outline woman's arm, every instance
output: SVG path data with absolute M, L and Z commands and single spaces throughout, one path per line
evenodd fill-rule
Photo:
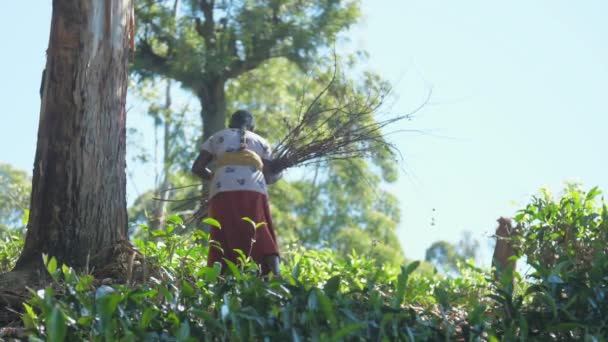
M 206 180 L 211 180 L 213 176 L 213 172 L 206 167 L 213 158 L 213 155 L 209 152 L 205 150 L 201 150 L 201 151 L 193 164 L 191 171 L 196 175 Z

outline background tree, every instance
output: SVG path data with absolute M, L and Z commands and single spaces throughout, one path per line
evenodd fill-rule
M 125 162 L 125 104 L 127 85 L 129 49 L 133 32 L 130 0 L 97 1 L 89 0 L 55 0 L 53 6 L 46 72 L 44 80 L 32 190 L 30 218 L 23 251 L 15 266 L 16 271 L 28 271 L 40 266 L 42 253 L 48 254 L 77 269 L 107 264 L 118 241 L 126 238 L 127 219 L 125 193 L 126 189 Z
M 296 121 L 302 106 L 311 103 L 333 77 L 336 61 L 331 53 L 340 33 L 345 31 L 359 19 L 359 1 L 309 0 L 296 2 L 283 0 L 231 1 L 196 0 L 182 1 L 162 1 L 140 0 L 136 4 L 137 32 L 137 48 L 132 72 L 138 81 L 163 78 L 173 79 L 198 100 L 203 134 L 199 141 L 226 126 L 226 113 L 245 107 L 257 114 L 259 133 L 276 143 L 288 133 L 288 123 Z M 395 163 L 383 149 L 378 148 L 368 160 L 358 160 L 327 162 L 299 171 L 270 188 L 271 204 L 282 242 L 298 241 L 310 246 L 317 246 L 332 241 L 332 245 L 347 254 L 353 248 L 386 252 L 376 253 L 380 261 L 400 262 L 404 259 L 395 232 L 400 217 L 394 196 L 377 188 L 382 181 L 396 180 Z M 349 72 L 348 78 L 343 70 L 323 100 L 328 107 L 346 97 L 362 101 L 373 91 L 385 88 L 387 84 L 374 74 L 354 71 L 361 68 L 356 63 L 366 56 L 364 52 L 339 58 L 339 67 Z M 156 205 L 150 202 L 154 196 L 149 193 L 138 198 L 131 212 L 141 218 Z M 171 199 L 192 197 L 191 188 L 172 192 Z M 196 201 L 170 204 L 171 209 L 194 208 Z M 347 228 L 351 231 L 357 230 L 361 238 L 355 242 L 350 234 L 338 232 Z M 379 166 L 381 177 L 372 172 L 369 162 Z M 374 122 L 372 115 L 367 115 L 360 124 Z M 192 146 L 182 146 L 185 151 L 192 151 Z M 173 175 L 184 173 L 172 168 Z
M 443 270 L 447 272 L 456 270 L 456 264 L 457 260 L 460 260 L 460 256 L 457 254 L 455 246 L 447 241 L 442 240 L 434 242 L 426 251 L 425 254 L 425 261 L 432 263 L 436 267 Z
M 153 172 L 154 188 L 137 194 L 137 197 L 129 209 L 129 225 L 135 232 L 139 224 L 146 223 L 150 229 L 162 229 L 166 213 L 178 213 L 187 214 L 194 210 L 201 192 L 196 188 L 201 182 L 189 173 L 192 161 L 198 155 L 191 142 L 200 140 L 200 120 L 196 105 L 192 106 L 190 101 L 183 101 L 184 97 L 173 81 L 163 78 L 158 77 L 131 83 L 130 92 L 133 102 L 141 103 L 144 109 L 135 115 L 140 115 L 152 122 L 153 144 L 143 142 L 143 134 L 149 127 L 144 128 L 132 126 L 128 128 L 128 155 L 135 167 L 128 169 L 133 182 L 137 180 L 140 172 Z M 139 126 L 142 121 L 137 121 Z
M 288 177 L 270 188 L 271 205 L 279 236 L 283 244 L 295 241 L 311 247 L 317 247 L 331 241 L 332 246 L 347 254 L 354 248 L 360 251 L 372 253 L 381 262 L 401 263 L 403 256 L 395 231 L 400 218 L 396 197 L 378 188 L 381 181 L 392 181 L 396 179 L 395 165 L 383 150 L 379 149 L 370 160 L 357 159 L 319 164 L 288 173 Z M 230 82 L 227 88 L 228 112 L 244 107 L 248 108 L 257 114 L 258 131 L 272 141 L 278 141 L 288 133 L 288 123 L 296 120 L 299 108 L 305 103 L 309 103 L 329 81 L 333 73 L 335 61 L 331 58 L 318 60 L 308 73 L 303 73 L 298 66 L 284 58 L 276 58 Z M 357 98 L 363 98 L 366 92 L 356 93 L 357 89 L 381 87 L 384 83 L 372 74 L 361 74 L 360 81 L 344 80 L 337 83 L 333 94 L 325 99 L 329 106 L 346 92 Z M 139 197 L 130 211 L 132 219 L 138 217 L 142 219 L 153 208 L 152 191 Z M 192 153 L 192 146 L 186 145 L 173 149 L 182 153 L 173 157 L 172 177 L 184 178 L 179 166 L 185 156 Z M 193 198 L 192 188 L 173 190 L 171 200 Z M 169 203 L 171 210 L 192 209 L 197 201 Z M 357 58 L 342 58 L 346 70 L 355 70 Z M 369 161 L 380 167 L 380 176 L 371 171 Z M 347 227 L 350 232 L 357 231 L 359 240 L 352 239 L 353 234 L 339 232 Z M 160 103 L 161 97 L 159 93 L 155 99 L 147 99 L 151 103 Z M 374 119 L 370 114 L 361 124 L 372 123 Z M 190 183 L 197 183 L 192 177 Z M 186 123 L 182 128 L 190 126 Z
M 426 251 L 425 256 L 425 261 L 432 263 L 434 266 L 447 273 L 458 273 L 458 262 L 464 262 L 470 259 L 475 259 L 479 246 L 479 242 L 475 239 L 469 231 L 464 231 L 460 240 L 457 244 L 453 244 L 447 241 L 442 240 L 434 242 Z
M 0 236 L 12 228 L 19 228 L 23 226 L 24 217 L 28 215 L 29 211 L 29 202 L 31 190 L 31 177 L 24 171 L 16 169 L 9 164 L 0 163 Z

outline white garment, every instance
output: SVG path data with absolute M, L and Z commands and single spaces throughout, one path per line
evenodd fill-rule
M 251 166 L 233 165 L 226 165 L 215 170 L 210 189 L 210 198 L 219 192 L 234 191 L 255 191 L 267 195 L 267 186 L 262 172 Z M 210 153 L 214 156 L 214 160 L 220 159 L 225 152 L 237 152 L 240 148 L 240 130 L 229 128 L 220 131 L 211 136 L 200 148 Z M 272 160 L 272 155 L 271 147 L 265 139 L 258 135 L 249 131 L 245 131 L 245 140 L 246 148 L 256 153 L 264 160 Z

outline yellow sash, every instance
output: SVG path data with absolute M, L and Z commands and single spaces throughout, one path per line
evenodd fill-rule
M 254 167 L 261 172 L 263 169 L 263 162 L 259 155 L 253 151 L 248 149 L 245 149 L 234 152 L 227 152 L 217 159 L 216 163 L 218 168 L 221 167 L 231 165 L 249 166 Z

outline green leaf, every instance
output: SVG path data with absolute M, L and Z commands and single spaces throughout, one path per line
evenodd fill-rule
M 47 270 L 51 276 L 54 276 L 56 271 L 57 271 L 57 262 L 55 258 L 56 257 L 51 257 L 47 265 Z
M 519 318 L 520 337 L 521 337 L 523 341 L 526 341 L 527 340 L 529 328 L 528 323 L 525 316 L 521 315 Z
M 174 225 L 182 225 L 183 223 L 183 222 L 182 218 L 178 215 L 176 215 L 174 214 L 167 217 L 167 222 Z
M 119 303 L 122 299 L 121 295 L 117 293 L 110 293 L 105 295 L 98 300 L 98 310 L 101 322 L 102 327 L 100 328 L 105 332 L 110 334 L 109 329 L 111 329 L 111 318 L 115 311 Z
M 169 236 L 175 229 L 175 225 L 173 224 L 167 224 L 166 227 L 165 226 L 167 236 Z
M 77 321 L 78 325 L 79 325 L 86 328 L 90 328 L 93 321 L 93 317 L 89 316 L 83 316 L 79 318 L 78 319 Z
M 399 307 L 403 302 L 404 297 L 407 286 L 408 279 L 410 274 L 420 265 L 420 261 L 414 261 L 408 265 L 401 267 L 401 273 L 398 277 L 395 297 L 393 300 L 393 307 Z
M 190 327 L 187 320 L 186 320 L 181 323 L 180 328 L 176 337 L 177 341 L 179 342 L 183 341 L 187 341 L 190 337 Z
M 151 307 L 147 307 L 144 311 L 142 315 L 142 318 L 139 325 L 140 329 L 146 329 L 149 325 L 153 318 L 154 319 L 158 314 L 158 313 L 156 309 Z
M 76 291 L 81 292 L 87 291 L 88 290 L 90 285 L 94 279 L 92 275 L 83 275 L 78 278 L 78 281 L 75 287 Z
M 228 268 L 232 273 L 235 277 L 235 278 L 239 280 L 242 279 L 242 274 L 236 265 L 236 264 L 229 260 L 224 258 L 226 264 Z
M 411 263 L 406 267 L 405 272 L 408 276 L 419 267 L 420 263 L 420 261 L 415 261 Z
M 209 241 L 211 235 L 201 230 L 194 230 L 193 233 L 195 240 L 198 240 Z
M 162 293 L 168 303 L 170 303 L 172 302 L 174 297 L 172 293 L 167 289 L 167 287 L 160 285 L 162 286 L 158 286 L 159 291 Z
M 214 273 L 215 271 L 216 277 L 214 278 L 214 282 L 215 280 L 220 273 L 221 275 L 222 268 L 222 264 L 219 262 L 214 262 L 213 267 Z
M 257 229 L 262 226 L 266 225 L 266 222 L 260 222 L 256 224 L 255 227 Z
M 67 332 L 67 328 L 64 316 L 59 307 L 56 305 L 51 312 L 49 317 L 47 317 L 46 324 L 47 340 L 53 342 L 60 341 L 64 341 Z
M 330 297 L 335 295 L 338 291 L 340 287 L 341 279 L 340 275 L 336 275 L 329 279 L 326 283 L 324 287 L 324 292 Z
M 249 259 L 247 255 L 245 255 L 245 253 L 241 250 L 236 248 L 232 250 L 238 255 L 237 261 L 238 260 L 239 260 L 244 263 Z
M 251 224 L 255 231 L 256 227 L 257 229 L 256 224 L 251 218 L 247 217 L 242 217 L 242 220 L 247 222 Z
M 150 232 L 153 237 L 167 237 L 168 235 L 166 231 L 162 230 L 154 230 Z
M 38 317 L 34 311 L 31 306 L 30 307 L 27 303 L 23 303 L 24 306 L 26 310 L 26 314 L 22 315 L 22 319 L 24 323 L 25 328 L 33 330 L 37 328 L 36 323 L 38 319 Z
M 221 271 L 221 265 L 219 262 L 215 262 L 217 263 L 214 263 L 213 267 L 204 266 L 197 272 L 196 276 L 199 277 L 203 277 L 205 281 L 205 282 L 209 283 L 214 282 L 216 281 Z
M 221 229 L 221 226 L 219 222 L 215 219 L 207 217 L 208 218 L 203 219 L 202 222 L 203 223 L 207 224 L 211 226 L 215 227 L 219 229 Z
M 29 217 L 30 211 L 29 209 L 23 209 L 23 215 L 22 222 L 21 222 L 23 226 L 25 226 L 27 225 L 29 221 Z
M 550 308 L 553 315 L 553 319 L 557 317 L 557 305 L 554 298 L 549 294 L 545 292 L 541 292 L 540 295 L 544 300 L 546 304 L 548 304 Z
M 342 328 L 334 333 L 331 338 L 331 341 L 338 341 L 356 332 L 365 328 L 367 324 L 361 323 L 355 323 L 353 324 L 347 325 Z
M 334 330 L 336 323 L 336 318 L 331 300 L 324 294 L 320 291 L 315 291 L 318 298 L 319 304 L 332 330 Z
M 185 280 L 182 280 L 182 284 L 181 291 L 183 296 L 186 297 L 190 297 L 194 295 L 195 293 L 194 289 L 190 284 L 190 283 Z
M 298 279 L 299 276 L 301 271 L 300 262 L 298 262 L 300 261 L 296 262 L 292 270 L 292 276 L 294 279 Z
M 210 240 L 209 242 L 210 248 L 214 248 L 220 251 L 221 254 L 224 254 L 224 251 L 219 242 L 215 240 Z
M 167 316 L 166 317 L 166 321 L 172 325 L 174 329 L 177 329 L 180 325 L 181 323 L 179 318 L 175 312 L 169 312 Z
M 61 270 L 64 275 L 68 275 L 71 271 L 69 267 L 70 266 L 68 266 L 64 264 L 62 264 Z
M 585 199 L 587 201 L 589 201 L 593 199 L 599 195 L 601 195 L 602 191 L 597 187 L 599 186 L 596 186 L 594 187 L 588 191 L 588 192 Z

